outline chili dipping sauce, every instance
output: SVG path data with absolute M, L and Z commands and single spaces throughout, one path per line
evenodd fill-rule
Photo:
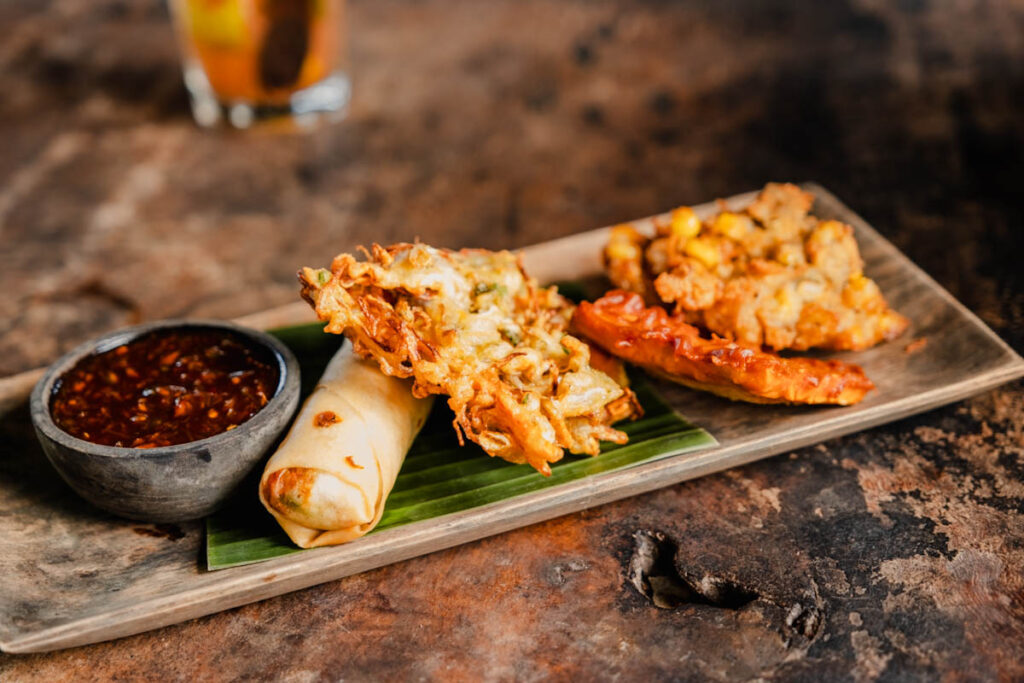
M 85 357 L 58 380 L 51 398 L 50 411 L 56 426 L 77 438 L 103 445 L 139 448 L 169 446 L 203 439 L 233 429 L 252 417 L 274 396 L 280 375 L 275 356 L 263 347 L 250 345 L 244 337 L 217 328 L 185 327 L 156 330 L 108 351 Z

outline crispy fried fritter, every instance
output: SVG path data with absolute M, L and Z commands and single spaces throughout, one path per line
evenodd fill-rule
M 669 221 L 657 223 L 657 234 L 649 240 L 628 224 L 614 228 L 604 254 L 607 272 L 615 286 L 639 293 L 648 303 L 665 302 L 690 321 L 723 337 L 778 350 L 820 348 L 857 351 L 902 334 L 909 321 L 889 308 L 877 285 L 863 274 L 863 264 L 850 226 L 833 220 L 820 221 L 809 213 L 814 197 L 791 184 L 768 184 L 749 207 L 739 212 L 723 211 L 703 222 L 687 206 L 673 211 Z
M 361 262 L 348 253 L 335 257 L 330 270 L 305 268 L 299 274 L 304 296 L 312 304 L 329 332 L 346 334 L 360 355 L 376 360 L 387 375 L 414 378 L 413 390 L 418 396 L 447 393 L 461 441 L 463 434 L 492 455 L 517 463 L 527 463 L 547 475 L 550 463 L 561 459 L 564 450 L 598 455 L 600 439 L 625 444 L 627 436 L 609 425 L 641 412 L 632 392 L 590 365 L 590 347 L 566 332 L 574 307 L 553 288 L 540 288 L 524 273 L 516 256 L 506 251 L 466 250 L 455 252 L 417 244 L 398 244 L 385 248 L 374 244 L 371 259 Z
M 593 303 L 582 302 L 573 317 L 574 328 L 610 353 L 676 382 L 735 400 L 761 403 L 826 404 L 850 405 L 859 402 L 873 386 L 860 367 L 838 361 L 803 358 L 783 358 L 755 347 L 717 338 L 702 339 L 698 330 L 679 315 L 670 316 L 660 305 L 647 307 L 639 294 L 619 290 L 611 292 Z

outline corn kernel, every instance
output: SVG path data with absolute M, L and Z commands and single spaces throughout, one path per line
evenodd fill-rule
M 692 239 L 686 243 L 683 249 L 687 255 L 699 261 L 708 268 L 713 268 L 720 264 L 721 259 L 721 255 L 717 245 L 710 240 L 703 238 Z
M 854 274 L 849 279 L 847 287 L 854 291 L 864 289 L 870 280 L 862 274 Z
M 606 248 L 606 254 L 609 259 L 618 260 L 633 260 L 639 258 L 640 254 L 637 246 L 631 243 L 621 242 L 610 242 Z
M 791 290 L 787 286 L 776 291 L 774 295 L 775 300 L 784 314 L 791 314 L 795 312 L 796 306 L 796 301 Z
M 639 236 L 636 230 L 628 222 L 614 226 L 611 230 L 610 239 L 624 241 L 632 241 Z
M 671 216 L 671 234 L 679 239 L 688 239 L 697 235 L 701 228 L 701 222 L 691 207 L 681 207 L 672 211 Z
M 717 233 L 724 235 L 734 240 L 740 240 L 748 233 L 751 226 L 750 218 L 734 213 L 725 211 L 717 215 L 712 226 L 712 230 Z
M 842 300 L 845 305 L 865 311 L 876 310 L 879 305 L 884 306 L 884 301 L 877 286 L 873 281 L 861 274 L 852 275 L 842 293 Z
M 775 255 L 775 260 L 787 267 L 793 267 L 803 265 L 807 262 L 802 245 L 791 243 L 786 243 L 779 246 Z

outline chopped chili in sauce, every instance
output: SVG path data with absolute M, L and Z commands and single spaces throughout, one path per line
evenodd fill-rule
M 233 429 L 253 416 L 273 397 L 279 378 L 278 367 L 270 351 L 248 345 L 242 337 L 220 330 L 206 328 L 155 330 L 107 352 L 86 356 L 59 379 L 53 393 L 50 408 L 54 422 L 63 430 L 76 437 L 98 444 L 126 447 L 147 448 L 174 445 L 199 440 Z

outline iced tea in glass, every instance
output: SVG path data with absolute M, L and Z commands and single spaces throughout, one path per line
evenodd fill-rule
M 337 119 L 343 115 L 349 100 L 351 87 L 346 64 L 345 0 L 169 0 L 181 48 L 185 83 L 190 95 L 195 120 L 204 127 L 226 123 L 237 128 L 246 128 L 262 120 L 284 119 L 303 127 L 324 119 Z

